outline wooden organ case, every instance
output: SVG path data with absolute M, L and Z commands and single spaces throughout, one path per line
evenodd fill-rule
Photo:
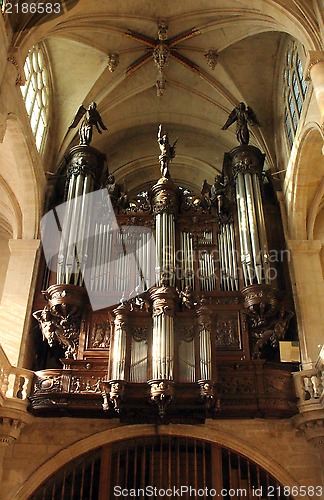
M 58 199 L 45 218 L 43 233 L 44 256 L 34 303 L 35 379 L 29 409 L 34 415 L 118 418 L 123 422 L 175 422 L 202 423 L 207 418 L 288 417 L 297 412 L 291 373 L 297 366 L 279 361 L 279 341 L 296 338 L 293 309 L 279 208 L 272 185 L 263 170 L 264 155 L 252 145 L 240 145 L 224 155 L 223 171 L 212 184 L 205 183 L 199 196 L 175 183 L 169 175 L 160 179 L 137 196 L 130 198 L 123 185 L 116 183 L 114 176 L 103 177 L 104 157 L 90 145 L 79 145 L 71 149 L 66 157 L 66 181 L 64 199 Z

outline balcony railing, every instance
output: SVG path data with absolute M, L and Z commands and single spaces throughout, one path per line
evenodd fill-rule
M 9 407 L 13 409 L 27 409 L 28 400 L 31 390 L 34 373 L 29 370 L 12 366 L 9 361 L 1 345 L 0 346 L 0 407 Z
M 322 347 L 319 357 L 313 369 L 305 370 L 293 373 L 296 393 L 299 400 L 298 404 L 299 410 L 301 413 L 317 409 L 324 409 L 324 347 Z

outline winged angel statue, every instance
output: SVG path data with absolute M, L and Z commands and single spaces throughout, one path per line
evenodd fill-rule
M 101 134 L 103 130 L 108 130 L 106 126 L 105 126 L 97 109 L 97 105 L 95 102 L 91 102 L 87 110 L 82 104 L 79 108 L 70 126 L 69 125 L 69 130 L 78 126 L 79 122 L 81 122 L 79 129 L 79 138 L 80 136 L 79 145 L 90 145 L 92 139 L 93 127 L 95 126 L 99 133 Z
M 225 130 L 236 121 L 236 133 L 238 141 L 242 145 L 247 145 L 249 142 L 249 134 L 248 125 L 256 125 L 261 126 L 253 110 L 242 102 L 240 102 L 233 110 L 230 114 L 225 124 L 223 125 L 222 130 Z

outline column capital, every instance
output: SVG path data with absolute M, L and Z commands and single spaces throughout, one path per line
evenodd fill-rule
M 296 253 L 303 253 L 310 254 L 312 253 L 317 254 L 321 251 L 322 247 L 322 242 L 319 240 L 287 240 L 288 249 Z
M 35 253 L 38 249 L 40 246 L 41 241 L 37 239 L 32 240 L 26 239 L 11 239 L 8 244 L 9 246 L 10 251 L 12 255 L 16 253 L 24 252 L 28 252 Z
M 322 247 L 322 242 L 319 240 L 288 240 L 287 243 L 289 250 L 296 253 L 317 254 L 321 251 Z

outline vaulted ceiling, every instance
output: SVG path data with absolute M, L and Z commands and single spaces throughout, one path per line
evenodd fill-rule
M 107 155 L 109 171 L 116 173 L 117 180 L 126 178 L 130 190 L 136 189 L 159 177 L 157 134 L 159 122 L 169 132 L 170 140 L 178 138 L 176 156 L 170 168 L 172 177 L 196 189 L 206 177 L 211 182 L 216 171 L 221 169 L 224 153 L 237 145 L 234 125 L 226 131 L 220 130 L 229 113 L 241 100 L 253 108 L 263 127 L 253 127 L 251 141 L 267 154 L 267 167 L 276 169 L 275 130 L 278 125 L 276 101 L 280 89 L 279 72 L 282 45 L 288 36 L 296 37 L 308 48 L 316 48 L 317 40 L 312 38 L 311 26 L 314 21 L 306 0 L 203 0 L 196 2 L 187 0 L 147 2 L 140 0 L 119 1 L 103 0 L 91 1 L 65 1 L 66 12 L 45 22 L 35 19 L 34 26 L 18 36 L 16 41 L 25 53 L 32 44 L 41 39 L 45 42 L 52 74 L 53 90 L 53 103 L 50 129 L 52 152 L 50 169 L 56 171 L 65 151 L 77 142 L 76 129 L 67 130 L 80 104 L 88 105 L 92 101 L 96 101 L 103 120 L 109 130 L 101 135 L 95 133 L 92 145 Z M 118 55 L 118 65 L 109 66 L 110 56 Z M 156 85 L 158 75 L 162 83 L 159 97 Z M 30 18 L 28 28 L 34 23 Z

